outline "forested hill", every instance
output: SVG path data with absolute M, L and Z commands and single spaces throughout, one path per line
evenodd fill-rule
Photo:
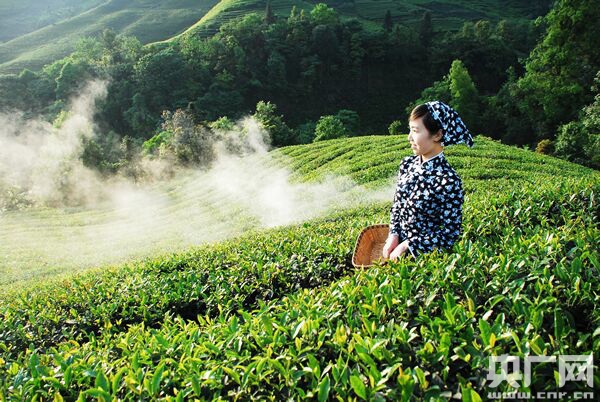
M 49 63 L 66 56 L 72 52 L 80 38 L 88 36 L 97 36 L 103 30 L 109 28 L 118 33 L 137 37 L 143 44 L 162 40 L 182 32 L 208 12 L 219 0 L 181 0 L 171 1 L 149 0 L 128 0 L 88 1 L 68 0 L 43 2 L 39 0 L 3 0 L 0 4 L 0 67 L 0 73 L 18 72 L 25 68 L 36 70 Z
M 483 19 L 494 21 L 502 19 L 520 20 L 531 19 L 547 13 L 552 1 L 544 0 L 527 1 L 515 0 L 500 2 L 492 0 L 475 1 L 469 0 L 451 0 L 433 1 L 411 0 L 330 0 L 326 1 L 314 0 L 301 1 L 297 0 L 271 0 L 271 6 L 274 16 L 288 16 L 293 5 L 299 10 L 310 11 L 316 3 L 324 3 L 333 8 L 343 17 L 351 17 L 356 18 L 367 24 L 380 26 L 389 10 L 392 23 L 399 23 L 410 26 L 417 26 L 425 12 L 431 13 L 432 19 L 438 30 L 458 30 L 465 21 L 473 21 Z M 187 31 L 202 35 L 209 35 L 215 33 L 224 22 L 233 19 L 250 12 L 259 12 L 265 9 L 265 0 L 222 0 L 197 23 Z
M 265 10 L 265 0 L 180 0 L 167 2 L 156 0 L 81 0 L 45 0 L 2 0 L 0 4 L 0 73 L 17 73 L 26 68 L 38 70 L 45 65 L 70 54 L 81 37 L 96 36 L 107 27 L 118 33 L 135 36 L 144 44 L 166 40 L 188 31 L 208 35 L 216 32 L 222 23 L 248 13 Z M 477 1 L 459 0 L 446 0 L 426 2 L 419 0 L 400 1 L 396 0 L 351 0 L 322 1 L 336 9 L 342 17 L 355 17 L 368 24 L 379 25 L 384 21 L 385 15 L 389 9 L 392 22 L 410 25 L 418 23 L 424 12 L 430 11 L 437 30 L 458 29 L 464 21 L 486 19 L 493 21 L 503 19 L 520 20 L 531 19 L 546 13 L 551 2 L 547 0 L 514 0 L 503 2 L 488 0 Z M 293 6 L 309 12 L 319 0 L 273 0 L 272 5 L 274 15 L 287 16 Z

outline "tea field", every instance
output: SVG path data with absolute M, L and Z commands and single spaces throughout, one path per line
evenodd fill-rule
M 404 136 L 370 136 L 320 142 L 270 151 L 274 158 L 292 169 L 295 182 L 317 182 L 329 174 L 349 176 L 365 191 L 389 191 L 390 200 L 340 206 L 326 216 L 284 226 L 250 231 L 223 241 L 113 266 L 104 266 L 72 276 L 47 279 L 23 288 L 6 285 L 0 301 L 0 400 L 376 400 L 487 400 L 489 391 L 512 391 L 507 381 L 492 389 L 487 380 L 489 357 L 502 355 L 531 356 L 584 355 L 600 351 L 600 255 L 600 209 L 598 203 L 600 172 L 477 136 L 472 150 L 461 145 L 443 151 L 462 178 L 465 191 L 463 234 L 451 251 L 406 258 L 368 269 L 354 269 L 350 262 L 355 240 L 364 226 L 388 221 L 394 180 L 400 160 L 411 153 Z M 593 391 L 583 382 L 569 382 L 559 388 L 558 367 L 553 362 L 532 365 L 532 382 L 520 391 Z M 594 366 L 594 388 L 600 387 L 600 370 Z

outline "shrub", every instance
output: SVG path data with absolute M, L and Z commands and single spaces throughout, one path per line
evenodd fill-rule
M 580 163 L 583 162 L 586 157 L 585 150 L 588 145 L 588 135 L 582 123 L 575 121 L 566 124 L 560 127 L 555 144 L 556 154 L 566 159 Z
M 283 120 L 283 116 L 275 114 L 277 109 L 276 105 L 270 102 L 259 101 L 256 106 L 256 110 L 253 117 L 257 119 L 262 126 L 269 132 L 271 139 L 272 146 L 278 146 L 291 145 L 293 141 L 293 133 Z
M 148 140 L 143 143 L 142 147 L 145 154 L 152 154 L 156 152 L 161 144 L 166 143 L 169 141 L 173 134 L 171 131 L 162 131 L 155 135 Z
M 338 138 L 348 137 L 348 133 L 347 130 L 340 119 L 338 117 L 331 115 L 327 115 L 321 117 L 317 123 L 315 131 L 316 135 L 313 142 L 324 140 Z
M 214 138 L 209 128 L 204 126 L 195 124 L 191 115 L 183 110 L 179 109 L 172 113 L 168 111 L 163 112 L 163 121 L 161 134 L 164 132 L 172 134 L 164 134 L 165 140 L 161 142 L 159 138 L 153 141 L 158 145 L 161 157 L 168 157 L 171 153 L 179 163 L 186 165 L 191 165 L 208 166 L 214 158 Z M 151 148 L 151 143 L 147 145 Z
M 536 148 L 535 152 L 543 154 L 552 155 L 554 150 L 554 146 L 553 142 L 549 139 L 544 139 L 540 141 L 539 141 L 536 147 Z
M 345 109 L 341 109 L 335 116 L 340 120 L 346 129 L 349 136 L 355 136 L 358 134 L 360 127 L 360 119 L 358 113 L 354 111 Z
M 312 121 L 308 121 L 296 127 L 295 131 L 295 135 L 296 141 L 300 144 L 307 144 L 313 142 L 315 137 L 316 123 Z
M 397 120 L 395 121 L 394 121 L 389 125 L 388 130 L 390 135 L 399 135 L 403 133 L 404 125 L 401 121 Z

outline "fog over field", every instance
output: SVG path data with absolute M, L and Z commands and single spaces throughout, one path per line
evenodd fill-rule
M 251 116 L 236 121 L 236 128 L 246 134 L 227 132 L 227 138 L 237 138 L 245 152 L 241 155 L 229 152 L 222 142 L 215 143 L 215 158 L 210 169 L 175 168 L 164 160 L 145 158 L 137 163 L 149 175 L 144 181 L 136 181 L 122 175 L 104 177 L 83 165 L 80 157 L 83 139 L 102 135 L 93 122 L 95 102 L 106 95 L 106 82 L 92 81 L 70 103 L 69 111 L 61 122 L 53 125 L 40 119 L 27 118 L 20 112 L 0 115 L 0 188 L 4 193 L 18 191 L 34 204 L 18 211 L 0 212 L 0 285 L 42 274 L 52 274 L 176 250 L 237 235 L 248 229 L 283 225 L 323 215 L 339 206 L 344 207 L 360 202 L 392 199 L 392 189 L 368 190 L 357 185 L 347 177 L 328 176 L 319 182 L 302 183 L 292 180 L 290 170 L 271 154 L 268 135 Z M 165 171 L 173 172 L 166 180 Z

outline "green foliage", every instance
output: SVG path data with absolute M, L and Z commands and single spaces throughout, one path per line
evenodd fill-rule
M 116 30 L 97 30 L 101 34 L 94 38 L 83 36 L 70 56 L 45 67 L 40 73 L 24 72 L 18 76 L 0 76 L 0 91 L 10 97 L 0 96 L 0 109 L 16 108 L 43 114 L 52 121 L 86 77 L 97 76 L 110 80 L 107 98 L 98 103 L 97 124 L 125 136 L 146 140 L 160 131 L 160 115 L 163 110 L 188 109 L 196 121 L 214 121 L 225 114 L 236 120 L 246 114 L 262 99 L 269 99 L 278 106 L 279 113 L 286 116 L 286 125 L 296 126 L 342 108 L 355 111 L 361 117 L 360 128 L 356 130 L 341 117 L 350 135 L 386 132 L 390 121 L 405 119 L 397 105 L 406 105 L 421 93 L 422 99 L 452 101 L 449 75 L 432 86 L 432 82 L 448 72 L 453 61 L 460 59 L 482 97 L 482 112 L 475 118 L 465 117 L 473 129 L 484 127 L 494 136 L 519 144 L 533 144 L 531 120 L 522 118 L 525 95 L 514 82 L 497 100 L 490 96 L 499 90 L 508 67 L 513 67 L 517 77 L 521 70 L 518 59 L 529 52 L 538 30 L 519 16 L 536 7 L 521 4 L 516 13 L 512 2 L 500 11 L 486 1 L 477 6 L 477 12 L 454 4 L 453 10 L 476 19 L 489 15 L 490 21 L 466 22 L 461 29 L 457 22 L 450 24 L 442 14 L 422 15 L 422 5 L 410 2 L 405 5 L 408 12 L 393 16 L 400 22 L 388 31 L 380 28 L 387 4 L 356 5 L 379 22 L 369 22 L 342 5 L 337 11 L 322 3 L 315 6 L 300 4 L 289 18 L 265 24 L 263 18 L 264 3 L 228 0 L 219 3 L 198 26 L 216 22 L 201 32 L 193 29 L 173 40 L 142 47 L 144 40 L 118 34 Z M 284 129 L 273 137 L 276 147 L 309 141 L 310 134 L 301 139 Z M 461 103 L 468 103 L 472 97 L 459 84 L 454 90 Z M 269 2 L 273 15 L 287 13 L 278 2 Z M 447 34 L 435 33 L 451 26 Z M 435 30 L 427 19 L 435 21 Z M 303 13 L 312 10 L 310 18 Z M 430 43 L 424 49 L 422 41 Z
M 86 61 L 80 60 L 69 60 L 63 65 L 57 78 L 56 79 L 56 95 L 59 99 L 66 100 L 72 95 L 82 88 L 82 85 L 89 79 L 93 77 L 90 66 Z
M 419 105 L 425 103 L 429 101 L 438 100 L 448 104 L 450 104 L 452 99 L 452 95 L 450 89 L 450 80 L 448 74 L 441 79 L 443 80 L 435 81 L 432 86 L 426 88 L 421 92 L 420 97 L 416 101 L 409 104 L 405 109 L 406 115 L 408 117 L 414 108 Z
M 474 84 L 468 72 L 463 63 L 459 60 L 454 60 L 449 72 L 448 78 L 451 97 L 450 105 L 458 112 L 467 124 L 473 123 L 477 120 L 479 109 L 479 96 Z
M 256 109 L 254 116 L 261 124 L 266 131 L 270 134 L 270 141 L 266 141 L 266 143 L 271 143 L 275 146 L 281 146 L 285 144 L 291 144 L 293 133 L 283 120 L 283 115 L 277 115 L 277 109 L 276 105 L 270 102 L 259 101 L 256 105 Z
M 479 115 L 479 105 L 480 101 L 478 93 L 468 71 L 464 65 L 460 60 L 454 60 L 448 74 L 442 80 L 434 82 L 432 86 L 423 90 L 419 99 L 411 104 L 405 109 L 408 116 L 414 107 L 429 101 L 435 100 L 439 100 L 448 104 L 457 110 L 471 131 L 478 131 L 480 125 L 481 119 Z
M 315 129 L 315 137 L 313 141 L 317 142 L 330 139 L 348 137 L 349 133 L 343 123 L 338 117 L 331 115 L 323 116 L 318 120 Z
M 554 144 L 552 140 L 547 139 L 543 139 L 538 143 L 536 147 L 535 152 L 548 155 L 552 155 L 554 152 Z
M 291 226 L 250 233 L 225 242 L 202 246 L 184 253 L 163 256 L 33 286 L 0 299 L 0 394 L 8 399 L 27 400 L 36 398 L 77 400 L 92 397 L 108 399 L 296 399 L 437 400 L 461 393 L 466 400 L 479 400 L 489 389 L 486 377 L 490 357 L 509 353 L 522 358 L 533 355 L 588 354 L 598 350 L 600 283 L 597 245 L 600 240 L 599 203 L 600 178 L 596 171 L 499 143 L 477 136 L 476 146 L 467 156 L 459 146 L 448 151 L 448 157 L 465 182 L 464 233 L 450 252 L 433 252 L 415 259 L 408 258 L 364 270 L 351 268 L 350 259 L 356 238 L 364 226 L 389 219 L 389 202 L 380 202 L 334 213 L 324 218 Z M 310 180 L 326 174 L 351 173 L 358 184 L 387 183 L 397 174 L 397 162 L 411 151 L 395 137 L 384 136 L 330 141 L 278 149 L 272 156 L 281 156 L 300 177 Z M 539 391 L 555 391 L 554 372 L 545 365 L 532 365 L 532 387 Z M 573 382 L 574 389 L 583 390 L 586 383 Z M 512 391 L 505 382 L 497 391 Z
M 332 25 L 337 23 L 339 18 L 338 14 L 335 10 L 324 3 L 317 3 L 314 7 L 310 12 L 310 16 L 315 25 Z
M 180 0 L 173 2 L 165 2 L 157 0 L 131 1 L 113 1 L 109 3 L 99 0 L 49 0 L 41 4 L 36 0 L 12 1 L 0 10 L 1 37 L 7 34 L 16 36 L 9 41 L 0 39 L 0 74 L 13 73 L 25 68 L 39 70 L 46 64 L 63 57 L 74 51 L 80 39 L 86 37 L 96 37 L 105 29 L 112 29 L 119 34 L 138 38 L 141 43 L 149 44 L 155 41 L 160 41 L 186 29 L 195 21 L 201 18 L 214 5 L 215 1 Z M 30 31 L 25 27 L 34 28 Z
M 52 124 L 54 128 L 61 128 L 64 123 L 70 116 L 70 114 L 66 111 L 65 110 L 61 110 L 55 118 Z
M 591 89 L 596 93 L 593 103 L 583 108 L 579 115 L 579 120 L 571 122 L 560 127 L 556 142 L 556 154 L 571 161 L 594 167 L 600 167 L 600 70 L 595 78 L 595 84 Z
M 341 121 L 347 132 L 349 136 L 354 136 L 359 135 L 360 125 L 360 118 L 357 112 L 350 110 L 342 109 L 337 112 L 335 116 Z
M 152 154 L 157 151 L 161 144 L 165 144 L 168 143 L 173 135 L 173 132 L 167 131 L 162 131 L 149 139 L 144 142 L 142 146 L 143 150 L 146 154 Z
M 428 48 L 430 46 L 434 31 L 433 26 L 431 14 L 429 11 L 424 12 L 420 23 L 419 30 L 419 39 L 421 44 L 424 48 Z
M 175 156 L 176 161 L 184 165 L 192 165 L 204 167 L 209 167 L 215 156 L 214 151 L 214 137 L 209 129 L 201 125 L 196 125 L 191 115 L 183 110 L 179 109 L 173 113 L 169 111 L 163 112 L 163 120 L 161 133 L 165 133 L 163 143 L 158 145 L 161 150 L 161 157 L 167 157 Z
M 360 119 L 357 113 L 350 110 L 342 109 L 335 115 L 331 115 L 323 116 L 318 120 L 314 129 L 314 133 L 315 133 L 313 141 L 320 141 L 330 139 L 348 137 L 358 135 L 358 131 L 360 126 Z
M 30 194 L 18 185 L 5 183 L 4 181 L 0 181 L 0 213 L 3 213 L 7 211 L 17 211 L 29 208 L 35 205 L 34 201 L 30 198 Z
M 531 121 L 538 138 L 552 136 L 559 125 L 575 119 L 582 107 L 592 102 L 593 94 L 589 91 L 595 75 L 600 69 L 600 55 L 597 51 L 597 39 L 600 35 L 600 10 L 595 0 L 559 0 L 544 20 L 547 28 L 544 38 L 531 53 L 526 63 L 526 74 L 519 80 L 518 85 L 522 99 L 521 110 Z
M 556 154 L 566 159 L 579 163 L 585 163 L 586 153 L 590 146 L 589 141 L 589 137 L 583 125 L 579 122 L 570 122 L 560 127 L 555 143 Z
M 217 130 L 233 130 L 235 126 L 233 121 L 230 120 L 227 116 L 223 116 L 213 122 L 209 123 L 209 125 L 212 129 Z
M 397 120 L 394 120 L 390 125 L 388 129 L 389 134 L 392 135 L 399 135 L 405 132 L 406 130 L 406 124 L 401 121 Z
M 137 103 L 134 95 L 132 107 L 126 113 L 129 123 L 139 133 L 146 133 L 154 130 L 158 116 L 163 110 L 170 109 L 174 99 L 186 99 L 190 88 L 187 78 L 189 67 L 184 61 L 180 53 L 174 49 L 168 48 L 154 53 L 147 54 L 139 58 L 133 67 L 133 71 L 137 95 L 140 99 Z M 141 116 L 156 116 L 149 120 Z
M 313 142 L 315 136 L 316 122 L 308 121 L 298 126 L 294 129 L 296 138 L 299 144 L 308 144 Z

